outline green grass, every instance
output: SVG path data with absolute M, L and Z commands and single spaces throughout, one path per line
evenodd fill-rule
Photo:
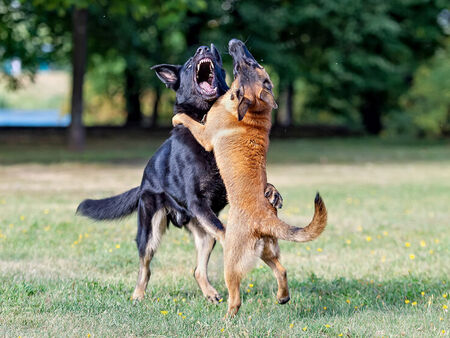
M 285 202 L 279 216 L 295 225 L 303 225 L 311 218 L 314 194 L 319 189 L 329 210 L 329 226 L 319 239 L 307 244 L 281 243 L 282 261 L 288 271 L 291 301 L 283 306 L 275 304 L 276 282 L 270 270 L 260 262 L 242 283 L 243 305 L 235 320 L 224 320 L 226 302 L 216 306 L 204 300 L 192 276 L 195 258 L 193 240 L 187 232 L 171 227 L 153 261 L 148 295 L 143 302 L 134 305 L 130 300 L 137 275 L 138 260 L 134 241 L 136 220 L 134 216 L 119 222 L 97 223 L 73 215 L 77 203 L 85 197 L 106 197 L 139 184 L 146 160 L 161 141 L 130 137 L 126 138 L 90 140 L 85 154 L 68 154 L 58 139 L 18 140 L 0 143 L 0 307 L 0 336 L 175 336 L 301 336 L 388 336 L 425 337 L 447 335 L 450 328 L 448 313 L 449 275 L 450 146 L 445 142 L 396 142 L 371 139 L 325 140 L 273 140 L 269 155 L 268 178 L 282 192 Z M 214 286 L 226 297 L 221 248 L 218 244 L 211 257 L 210 278 Z

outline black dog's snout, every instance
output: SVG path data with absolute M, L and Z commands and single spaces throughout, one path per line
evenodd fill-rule
M 205 53 L 209 52 L 209 48 L 206 46 L 202 46 L 198 48 L 196 52 L 196 54 L 207 54 Z

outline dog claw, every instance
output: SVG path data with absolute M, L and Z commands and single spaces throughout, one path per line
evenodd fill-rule
M 288 294 L 288 296 L 278 299 L 278 302 L 280 305 L 285 304 L 290 300 L 290 296 Z
M 207 296 L 208 301 L 209 301 L 214 304 L 218 304 L 222 302 L 223 300 L 223 298 L 218 294 L 216 294 L 212 296 Z
M 264 194 L 266 198 L 267 198 L 272 205 L 272 206 L 276 208 L 281 209 L 283 205 L 283 199 L 281 195 L 272 184 L 268 183 L 267 182 L 266 188 Z

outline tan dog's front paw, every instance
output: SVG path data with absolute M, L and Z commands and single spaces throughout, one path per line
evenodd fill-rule
M 183 117 L 181 117 L 185 114 L 176 114 L 172 119 L 172 124 L 174 127 L 178 125 L 182 125 L 183 123 Z
M 272 206 L 276 208 L 281 209 L 283 205 L 283 199 L 281 195 L 273 185 L 269 183 L 267 183 L 266 188 L 264 194 L 265 196 L 272 205 Z

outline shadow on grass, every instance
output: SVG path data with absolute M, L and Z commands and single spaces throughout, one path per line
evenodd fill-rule
M 276 306 L 281 311 L 289 311 L 289 315 L 297 315 L 302 318 L 306 317 L 337 316 L 349 316 L 356 312 L 371 310 L 376 311 L 411 308 L 442 307 L 446 300 L 442 295 L 448 288 L 448 281 L 444 279 L 427 278 L 411 275 L 400 278 L 380 281 L 374 280 L 359 280 L 340 278 L 329 280 L 318 278 L 313 274 L 304 281 L 290 281 L 291 301 L 285 306 Z M 4 310 L 15 308 L 27 309 L 33 311 L 46 312 L 100 314 L 106 310 L 110 311 L 112 305 L 118 311 L 134 311 L 130 296 L 133 290 L 131 285 L 84 279 L 74 280 L 30 280 L 15 276 L 1 276 L 0 281 L 0 307 Z M 184 285 L 155 285 L 150 282 L 149 289 L 152 293 L 138 307 L 149 311 L 174 308 L 188 310 L 197 307 L 211 313 L 219 312 L 222 316 L 226 307 L 208 306 L 208 302 L 202 297 L 200 291 L 190 282 L 188 287 Z M 254 286 L 247 293 L 244 284 L 241 289 L 243 296 L 243 308 L 246 312 L 267 311 L 274 307 L 276 288 L 274 279 L 270 282 L 265 279 L 256 281 Z M 220 287 L 222 294 L 226 295 L 226 289 Z

